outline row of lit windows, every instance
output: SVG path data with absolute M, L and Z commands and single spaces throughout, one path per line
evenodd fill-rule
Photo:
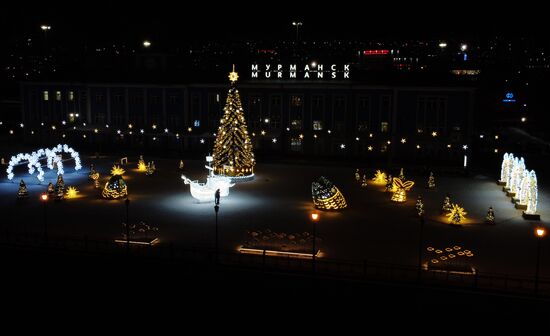
M 75 96 L 74 95 L 74 91 L 68 91 L 67 96 L 68 101 L 74 101 Z M 55 100 L 57 101 L 61 101 L 62 99 L 62 92 L 60 91 L 55 91 Z M 49 101 L 50 97 L 49 95 L 49 91 L 45 90 L 44 92 L 43 90 L 43 100 L 45 101 Z

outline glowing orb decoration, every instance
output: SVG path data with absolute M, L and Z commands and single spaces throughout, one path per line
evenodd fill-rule
M 406 201 L 406 191 L 408 191 L 413 187 L 414 183 L 413 181 L 404 181 L 400 178 L 393 178 L 393 193 L 391 199 L 391 201 L 401 203 Z
M 111 175 L 115 176 L 119 175 L 122 176 L 125 172 L 125 170 L 118 165 L 114 165 L 111 170 Z
M 27 163 L 28 171 L 31 176 L 36 171 L 38 171 L 37 179 L 42 182 L 44 179 L 44 173 L 40 160 L 45 159 L 48 168 L 52 170 L 57 167 L 57 174 L 60 175 L 64 174 L 62 157 L 57 153 L 68 153 L 75 162 L 75 170 L 79 170 L 82 168 L 79 153 L 67 145 L 58 144 L 57 146 L 50 149 L 40 149 L 37 151 L 30 153 L 20 153 L 11 157 L 7 170 L 6 170 L 8 179 L 11 180 L 14 178 L 13 168 L 22 162 Z
M 385 185 L 387 180 L 387 177 L 385 173 L 379 170 L 377 170 L 372 180 L 374 184 L 381 185 Z
M 451 210 L 447 215 L 449 219 L 450 224 L 459 225 L 461 224 L 463 220 L 465 220 L 467 212 L 465 212 L 464 208 L 461 207 L 457 204 L 453 204 Z
M 75 198 L 77 196 L 78 190 L 73 186 L 69 186 L 67 190 L 67 198 Z
M 336 186 L 326 178 L 322 176 L 317 180 L 312 183 L 312 197 L 315 208 L 322 210 L 340 210 L 346 208 L 347 204 L 345 198 Z
M 102 192 L 102 197 L 109 199 L 116 199 L 125 197 L 128 195 L 127 186 L 122 176 L 120 175 L 113 175 L 106 184 Z

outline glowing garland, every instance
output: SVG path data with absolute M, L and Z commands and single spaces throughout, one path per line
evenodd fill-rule
M 339 210 L 343 209 L 347 207 L 346 201 L 344 197 L 337 187 L 332 184 L 329 180 L 322 176 L 316 181 L 312 182 L 312 197 L 315 208 L 323 210 Z
M 44 172 L 40 160 L 46 158 L 47 160 L 47 167 L 52 170 L 57 166 L 57 175 L 61 175 L 64 174 L 63 163 L 61 158 L 56 154 L 62 152 L 69 153 L 75 161 L 75 170 L 79 170 L 82 168 L 79 153 L 65 144 L 64 145 L 58 144 L 57 146 L 50 149 L 40 149 L 37 151 L 29 153 L 20 153 L 11 157 L 7 170 L 6 170 L 8 179 L 11 180 L 14 178 L 13 167 L 23 161 L 27 161 L 28 171 L 31 176 L 35 171 L 39 171 L 37 177 L 40 182 L 44 181 Z

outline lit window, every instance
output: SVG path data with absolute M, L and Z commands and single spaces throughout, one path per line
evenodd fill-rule
M 313 123 L 313 130 L 318 131 L 319 131 L 323 129 L 323 122 L 319 120 L 314 120 Z
M 49 99 L 49 92 L 47 91 L 43 91 L 43 99 L 44 101 L 48 101 Z
M 193 122 L 194 127 L 200 127 L 200 120 L 194 120 L 194 124 Z
M 61 91 L 56 91 L 56 99 L 57 101 L 61 101 Z
M 74 93 L 73 91 L 69 91 L 68 94 L 68 100 L 70 101 L 74 101 Z
M 381 122 L 381 132 L 383 133 L 387 133 L 389 128 L 389 123 L 387 122 Z

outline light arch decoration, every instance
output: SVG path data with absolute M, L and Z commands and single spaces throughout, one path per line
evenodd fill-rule
M 80 170 L 82 167 L 79 153 L 66 144 L 59 144 L 52 148 L 40 149 L 30 153 L 20 153 L 11 157 L 7 170 L 6 169 L 8 180 L 12 180 L 15 175 L 12 169 L 18 164 L 27 162 L 28 172 L 31 175 L 38 171 L 37 179 L 41 182 L 44 181 L 44 172 L 40 160 L 46 159 L 46 164 L 49 169 L 57 168 L 57 175 L 64 175 L 64 168 L 62 159 L 57 155 L 60 153 L 68 153 L 75 162 L 75 170 Z

